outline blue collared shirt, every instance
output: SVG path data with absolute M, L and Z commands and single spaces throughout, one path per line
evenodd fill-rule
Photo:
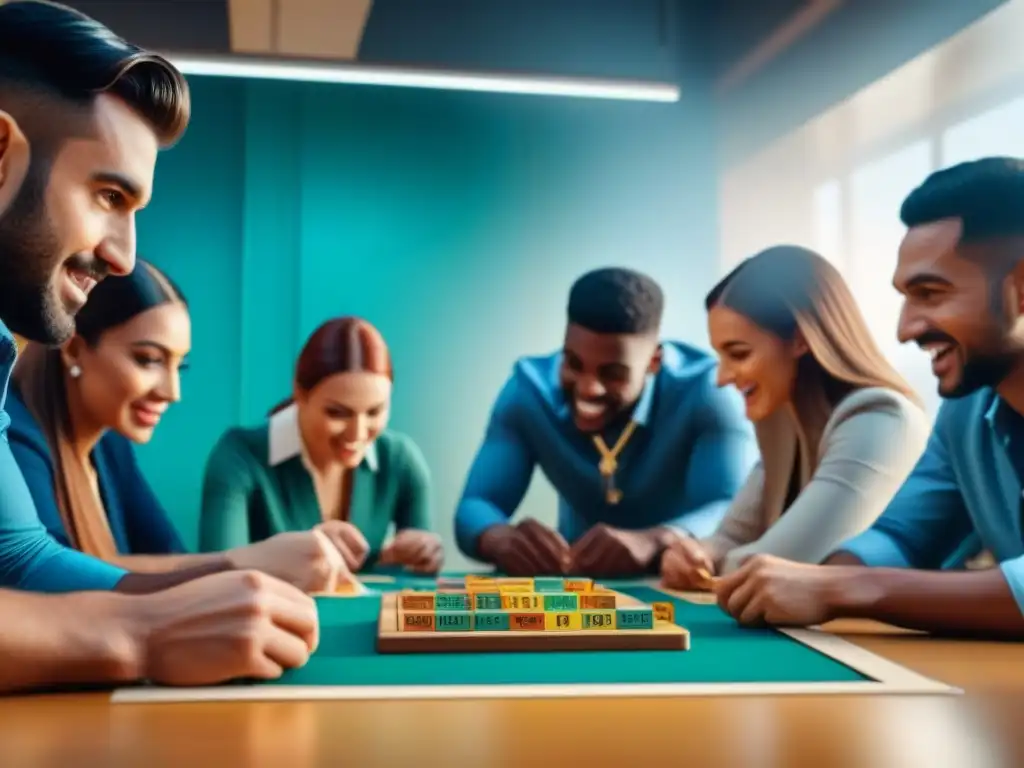
M 59 544 L 49 535 L 39 519 L 32 496 L 10 448 L 8 440 L 9 417 L 4 408 L 7 398 L 9 383 L 17 352 L 16 345 L 6 326 L 0 321 L 0 587 L 45 592 L 64 592 L 82 590 L 108 590 L 115 587 L 127 571 Z
M 1018 604 L 1024 613 L 1024 531 L 1022 527 L 1022 504 L 1024 500 L 1024 419 L 990 389 L 984 389 L 968 397 L 942 403 L 927 448 L 905 484 L 873 527 L 841 546 L 869 566 L 938 569 L 960 557 L 968 544 L 988 550 L 995 558 Z
M 714 360 L 706 353 L 681 343 L 664 342 L 661 370 L 649 377 L 633 415 L 638 427 L 621 452 L 615 482 L 623 497 L 617 505 L 608 504 L 598 466 L 600 455 L 590 437 L 576 429 L 559 382 L 560 353 L 519 359 L 493 407 L 485 437 L 473 464 L 455 516 L 455 532 L 460 551 L 475 558 L 477 539 L 488 527 L 509 522 L 527 491 L 535 468 L 539 466 L 559 496 L 558 530 L 570 544 L 599 522 L 621 529 L 641 529 L 661 525 L 678 527 L 699 536 L 711 534 L 757 460 L 757 448 L 739 396 L 732 388 L 722 389 L 716 385 Z M 604 438 L 611 446 L 617 434 Z

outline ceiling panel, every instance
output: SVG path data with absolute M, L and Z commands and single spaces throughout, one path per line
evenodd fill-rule
M 61 0 L 64 4 L 82 11 L 110 27 L 121 36 L 143 47 L 201 53 L 222 53 L 230 51 L 230 41 L 228 12 L 225 0 L 134 0 L 118 2 L 114 0 Z
M 768 37 L 780 26 L 799 12 L 807 4 L 807 0 L 715 0 L 714 14 L 709 32 L 711 42 L 710 46 L 711 68 L 716 75 L 720 75 Z

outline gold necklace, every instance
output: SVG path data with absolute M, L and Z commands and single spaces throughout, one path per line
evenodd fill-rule
M 601 456 L 598 467 L 604 483 L 606 500 L 609 504 L 618 504 L 622 498 L 622 493 L 615 485 L 614 476 L 618 467 L 618 456 L 634 432 L 636 425 L 636 421 L 630 421 L 625 428 L 613 448 L 609 449 L 603 438 L 599 435 L 593 436 L 593 441 Z

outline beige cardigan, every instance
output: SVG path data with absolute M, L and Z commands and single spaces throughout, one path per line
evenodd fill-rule
M 849 393 L 832 411 L 824 425 L 815 455 L 801 450 L 800 492 L 782 515 L 800 436 L 794 418 L 787 412 L 772 418 L 772 423 L 758 426 L 761 454 L 774 457 L 772 477 L 766 477 L 763 460 L 756 465 L 714 534 L 701 540 L 710 553 L 720 574 L 729 573 L 750 555 L 764 553 L 799 562 L 820 563 L 844 541 L 868 528 L 879 517 L 923 453 L 932 425 L 922 409 L 900 393 L 884 388 L 866 388 Z

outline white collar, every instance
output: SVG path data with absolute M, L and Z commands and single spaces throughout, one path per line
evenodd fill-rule
M 274 466 L 296 457 L 304 454 L 298 422 L 297 407 L 294 403 L 269 417 L 268 452 L 269 465 Z M 371 471 L 377 471 L 378 461 L 376 443 L 371 443 L 366 452 L 363 462 Z

